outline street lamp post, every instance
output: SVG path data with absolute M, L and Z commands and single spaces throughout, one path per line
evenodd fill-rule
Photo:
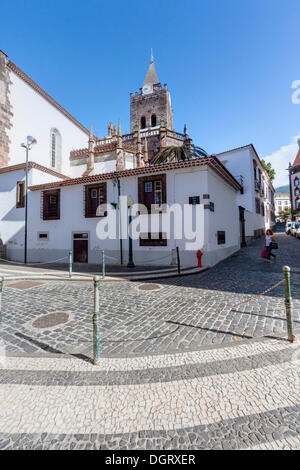
M 26 149 L 26 159 L 25 180 L 25 218 L 24 239 L 24 264 L 27 264 L 27 236 L 28 214 L 28 169 L 29 151 L 33 147 L 31 146 L 37 143 L 37 142 L 35 138 L 31 136 L 27 136 L 26 141 L 27 142 L 20 145 Z
M 130 195 L 127 199 L 128 212 L 129 218 L 129 247 L 128 262 L 127 267 L 132 268 L 136 267 L 133 261 L 133 257 L 132 238 L 132 229 L 131 225 L 132 219 L 132 206 L 134 202 Z
M 121 196 L 120 180 L 118 177 L 118 176 L 113 175 L 112 180 L 114 185 L 117 185 L 118 193 L 118 204 L 119 224 L 119 230 L 120 250 L 120 264 L 123 265 L 123 253 L 122 234 L 122 220 L 121 207 L 120 194 Z

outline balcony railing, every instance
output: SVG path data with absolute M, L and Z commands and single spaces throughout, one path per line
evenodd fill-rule
M 259 180 L 256 180 L 254 186 L 256 191 L 259 192 L 261 189 L 261 184 Z

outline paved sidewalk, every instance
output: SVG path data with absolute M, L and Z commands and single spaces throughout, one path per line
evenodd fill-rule
M 6 367 L 0 374 L 0 449 L 201 449 L 249 449 L 253 448 L 300 449 L 299 358 L 299 343 L 292 345 L 275 340 L 263 342 L 243 344 L 220 349 L 165 356 L 151 356 L 135 359 L 104 359 L 98 368 L 76 358 L 7 358 Z
M 3 291 L 3 320 L 0 339 L 5 346 L 6 358 L 0 357 L 0 448 L 120 449 L 196 449 L 252 449 L 277 448 L 300 449 L 300 343 L 291 344 L 286 341 L 286 325 L 284 307 L 284 287 L 282 283 L 262 297 L 256 295 L 277 284 L 282 278 L 282 265 L 291 265 L 295 323 L 300 335 L 300 241 L 282 234 L 277 234 L 280 247 L 277 264 L 266 264 L 259 256 L 263 241 L 259 240 L 209 271 L 184 277 L 147 282 L 101 282 L 101 362 L 99 368 L 91 365 L 92 341 L 93 289 L 91 283 L 41 282 L 31 285 L 11 281 Z

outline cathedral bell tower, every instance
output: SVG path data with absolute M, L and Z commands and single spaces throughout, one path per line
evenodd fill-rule
M 131 134 L 135 131 L 137 124 L 141 129 L 149 129 L 159 127 L 162 121 L 163 121 L 167 129 L 173 130 L 173 111 L 171 105 L 171 98 L 166 83 L 163 88 L 158 80 L 155 68 L 154 59 L 152 53 L 151 54 L 150 64 L 142 87 L 139 92 L 130 95 L 130 116 Z

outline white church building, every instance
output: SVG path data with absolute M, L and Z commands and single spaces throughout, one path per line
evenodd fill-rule
M 231 255 L 253 238 L 260 236 L 265 229 L 273 225 L 274 201 L 274 189 L 252 145 L 211 156 L 154 163 L 154 158 L 169 146 L 192 148 L 193 144 L 185 126 L 183 134 L 174 130 L 170 93 L 166 84 L 162 86 L 158 79 L 152 57 L 144 83 L 140 90 L 130 95 L 130 134 L 122 134 L 120 121 L 118 127 L 109 122 L 107 136 L 96 137 L 50 96 L 16 65 L 8 59 L 4 52 L 0 52 L 0 257 L 23 262 L 24 258 L 24 236 L 26 196 L 25 177 L 26 170 L 25 159 L 26 149 L 20 146 L 27 136 L 33 135 L 37 142 L 29 152 L 27 205 L 28 213 L 28 233 L 27 258 L 29 262 L 49 261 L 66 257 L 71 249 L 75 263 L 98 263 L 101 250 L 105 251 L 111 263 L 120 264 L 122 250 L 122 262 L 127 264 L 129 242 L 126 230 L 130 210 L 138 234 L 132 241 L 135 264 L 146 265 L 150 263 L 166 265 L 175 264 L 176 248 L 180 250 L 182 266 L 197 266 L 197 250 L 203 251 L 203 265 L 210 266 Z M 105 238 L 102 232 L 114 217 L 116 222 L 112 222 L 111 235 Z M 141 207 L 128 209 L 127 198 Z M 106 203 L 106 211 L 99 207 Z

